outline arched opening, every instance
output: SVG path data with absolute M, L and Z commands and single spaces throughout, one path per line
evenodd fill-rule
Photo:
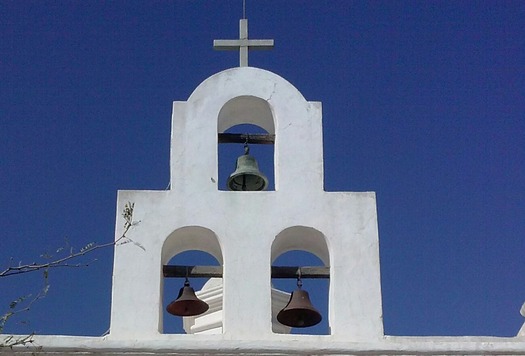
M 268 185 L 263 189 L 245 189 L 249 190 L 275 190 L 274 159 L 275 125 L 271 109 L 267 101 L 253 96 L 239 96 L 228 101 L 221 109 L 218 116 L 218 161 L 219 167 L 218 186 L 220 190 L 245 190 L 237 186 L 232 189 L 232 185 L 227 186 L 228 178 L 236 169 L 237 158 L 245 154 L 246 144 L 249 149 L 249 154 L 257 161 L 259 170 L 268 180 Z
M 237 169 L 236 165 L 238 157 L 244 154 L 244 143 L 224 143 L 219 145 L 218 150 L 219 179 L 218 184 L 219 190 L 228 190 L 227 183 L 229 176 Z M 248 143 L 249 150 L 249 154 L 255 158 L 257 162 L 259 171 L 267 177 L 268 181 L 268 187 L 264 190 L 275 190 L 274 169 L 274 144 L 252 144 Z M 249 124 L 241 124 L 228 129 L 224 133 L 233 134 L 266 134 L 269 133 L 259 126 Z
M 206 296 L 219 285 L 222 292 L 222 278 L 217 278 L 208 279 L 206 278 L 188 278 L 192 288 L 194 289 L 198 298 L 204 301 L 208 304 L 210 309 L 200 316 L 194 317 L 179 317 L 169 314 L 166 309 L 171 302 L 176 299 L 179 289 L 183 287 L 185 281 L 185 277 L 177 277 L 173 278 L 165 278 L 164 284 L 163 303 L 163 333 L 169 333 L 182 334 L 187 333 L 196 334 L 205 330 L 209 333 L 222 333 L 222 315 L 211 315 L 217 312 L 217 306 Z M 168 265 L 193 266 L 193 265 L 204 266 L 219 266 L 219 262 L 214 257 L 207 253 L 200 251 L 193 250 L 186 251 L 175 256 L 168 262 Z M 196 325 L 199 317 L 204 317 L 217 319 L 215 325 Z M 223 306 L 219 306 L 221 310 Z
M 238 96 L 226 102 L 219 112 L 218 119 L 218 132 L 220 133 L 224 132 L 231 127 L 241 124 L 251 124 L 259 126 L 267 132 L 271 134 L 275 134 L 275 126 L 274 119 L 271 108 L 267 101 L 258 97 L 252 96 Z
M 320 323 L 311 327 L 301 328 L 292 328 L 291 333 L 298 334 L 325 335 L 330 334 L 329 311 L 329 289 L 330 285 L 329 272 L 329 253 L 325 236 L 321 233 L 313 228 L 301 226 L 297 226 L 288 228 L 279 233 L 272 244 L 271 262 L 272 260 L 272 272 L 278 267 L 292 266 L 294 267 L 304 267 L 301 271 L 312 270 L 316 277 L 302 277 L 302 289 L 308 292 L 312 306 L 321 314 L 322 318 Z M 290 293 L 297 289 L 297 278 L 293 276 L 282 278 L 272 278 L 271 282 L 273 287 L 279 290 Z M 305 267 L 328 267 L 328 269 L 318 268 L 308 269 Z M 273 332 L 282 333 L 274 328 Z M 276 303 L 272 298 L 272 304 Z
M 222 277 L 222 254 L 218 238 L 211 230 L 196 226 L 182 227 L 169 235 L 164 244 L 162 254 L 163 271 L 165 276 L 161 288 L 161 314 L 159 329 L 162 333 L 191 334 L 208 333 L 206 334 L 222 333 Z M 166 307 L 177 298 L 179 290 L 183 287 L 187 277 L 198 298 L 208 304 L 209 309 L 202 314 L 194 316 L 175 316 L 166 312 Z M 218 275 L 213 278 L 204 277 L 194 274 L 196 267 L 212 270 L 214 266 Z M 176 267 L 179 272 L 168 273 L 167 267 Z

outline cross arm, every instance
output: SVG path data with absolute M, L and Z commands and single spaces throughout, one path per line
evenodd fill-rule
M 243 39 L 239 40 L 214 40 L 213 45 L 214 49 L 219 50 L 237 50 L 241 47 L 249 47 L 250 50 L 267 50 L 271 49 L 274 45 L 274 40 L 254 40 Z

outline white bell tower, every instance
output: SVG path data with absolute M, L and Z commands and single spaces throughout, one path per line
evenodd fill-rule
M 322 111 L 320 102 L 308 102 L 293 85 L 272 72 L 247 66 L 249 48 L 256 46 L 271 47 L 273 40 L 247 40 L 247 20 L 241 20 L 241 40 L 215 40 L 215 47 L 240 49 L 240 67 L 217 73 L 200 84 L 186 101 L 176 101 L 173 105 L 171 147 L 171 188 L 165 191 L 119 191 L 117 211 L 121 212 L 127 202 L 135 203 L 135 219 L 141 223 L 127 235 L 144 249 L 128 244 L 117 246 L 115 253 L 110 337 L 119 338 L 151 338 L 162 334 L 163 266 L 176 254 L 189 250 L 205 251 L 215 257 L 222 266 L 222 332 L 218 335 L 200 336 L 242 341 L 251 340 L 278 341 L 297 336 L 275 333 L 272 329 L 271 263 L 281 254 L 291 250 L 303 250 L 318 256 L 329 272 L 329 313 L 322 317 L 328 319 L 330 334 L 323 336 L 325 340 L 338 341 L 380 340 L 383 336 L 378 237 L 375 195 L 371 192 L 324 192 L 323 185 Z M 218 138 L 226 129 L 239 124 L 254 124 L 266 130 L 274 140 L 274 184 L 274 191 L 223 191 L 218 188 Z M 184 338 L 192 335 L 162 335 L 173 338 Z M 116 236 L 122 236 L 122 227 L 117 225 Z

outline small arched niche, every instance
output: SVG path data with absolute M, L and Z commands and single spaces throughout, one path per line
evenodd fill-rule
M 222 333 L 222 278 L 194 278 L 190 275 L 189 280 L 198 297 L 209 305 L 209 310 L 203 314 L 193 317 L 180 317 L 169 314 L 166 310 L 167 305 L 177 298 L 179 290 L 184 285 L 185 277 L 164 278 L 161 288 L 161 304 L 162 308 L 159 329 L 162 333 L 188 334 L 209 333 L 207 334 Z M 222 252 L 218 238 L 214 232 L 206 228 L 198 226 L 188 226 L 176 230 L 170 234 L 164 243 L 162 251 L 162 260 L 163 266 L 222 266 L 223 262 Z
M 259 165 L 259 170 L 268 178 L 268 186 L 265 190 L 275 190 L 275 161 L 274 157 L 275 125 L 271 108 L 267 101 L 253 96 L 239 96 L 228 101 L 221 109 L 218 116 L 218 174 L 218 190 L 228 190 L 227 183 L 229 177 L 236 169 L 237 158 L 245 153 L 245 144 L 249 145 L 249 154 L 254 157 Z
M 301 226 L 296 226 L 285 229 L 278 234 L 272 244 L 271 253 L 271 259 L 272 267 L 329 267 L 330 256 L 325 236 L 320 232 L 314 228 Z M 308 292 L 312 305 L 322 314 L 322 319 L 320 323 L 314 326 L 306 328 L 292 328 L 291 334 L 306 334 L 315 335 L 330 334 L 329 309 L 329 296 L 330 278 L 308 278 L 302 277 L 302 289 Z M 290 293 L 297 288 L 297 278 L 272 278 L 271 283 L 273 288 Z M 272 310 L 276 309 L 274 305 L 276 301 L 272 300 Z M 282 333 L 274 328 L 273 331 L 277 333 Z

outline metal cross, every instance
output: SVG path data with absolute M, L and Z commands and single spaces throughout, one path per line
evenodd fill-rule
M 271 49 L 274 45 L 274 40 L 248 40 L 248 19 L 240 19 L 240 33 L 239 40 L 214 40 L 213 45 L 216 50 L 240 50 L 240 67 L 244 67 L 248 66 L 248 49 L 257 49 L 264 50 Z

